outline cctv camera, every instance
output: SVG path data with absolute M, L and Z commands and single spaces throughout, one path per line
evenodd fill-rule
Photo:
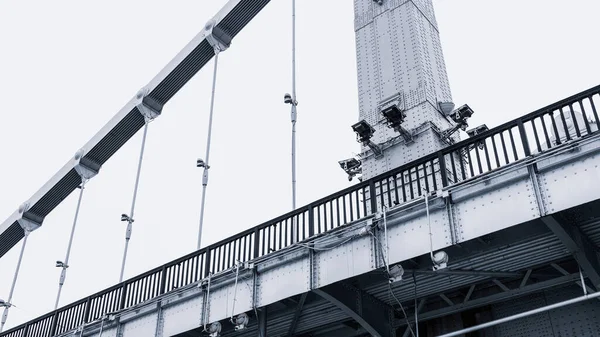
M 292 104 L 293 102 L 291 95 L 292 94 L 286 93 L 284 96 L 284 103 L 288 104 Z

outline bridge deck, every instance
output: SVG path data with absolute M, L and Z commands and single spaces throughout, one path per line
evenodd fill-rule
M 420 320 L 431 319 L 487 303 L 575 282 L 577 278 L 575 260 L 583 267 L 586 257 L 569 249 L 569 237 L 559 235 L 560 226 L 582 232 L 596 249 L 600 244 L 597 205 L 600 194 L 589 182 L 600 179 L 597 105 L 600 99 L 600 86 L 597 86 L 386 173 L 348 188 L 116 285 L 7 331 L 0 336 L 57 336 L 82 327 L 91 335 L 97 334 L 100 325 L 106 324 L 105 336 L 118 333 L 125 335 L 175 335 L 199 330 L 201 323 L 223 320 L 242 312 L 267 313 L 269 335 L 284 335 L 295 320 L 295 331 L 305 333 L 324 326 L 341 326 L 363 335 L 366 331 L 354 325 L 351 311 L 327 299 L 328 294 L 358 294 L 367 311 L 398 307 L 401 302 L 428 298 Z M 425 214 L 424 191 L 436 192 L 429 201 L 434 250 L 444 249 L 452 259 L 446 271 L 430 272 L 428 229 Z M 403 281 L 389 286 L 382 268 L 401 262 L 406 270 Z M 589 260 L 586 276 L 595 287 L 599 272 Z M 224 334 L 255 335 L 257 326 L 253 324 L 246 330 L 235 332 L 227 328 Z M 300 243 L 291 243 L 292 222 L 297 222 Z M 394 309 L 393 326 L 406 325 L 406 319 Z M 296 315 L 300 302 L 304 304 L 303 315 Z M 243 263 L 236 278 L 236 261 Z M 387 210 L 384 229 L 381 209 Z M 105 320 L 107 312 L 119 319 Z M 559 228 L 548 225 L 548 219 L 557 223 Z M 576 193 L 569 192 L 570 186 L 577 186 Z M 575 110 L 584 114 L 581 120 Z M 235 297 L 235 311 L 231 306 Z

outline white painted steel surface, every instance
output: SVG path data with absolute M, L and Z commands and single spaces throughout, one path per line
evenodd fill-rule
M 546 189 L 546 196 L 561 194 L 575 195 L 578 204 L 600 199 L 600 189 L 584 188 L 582 193 L 569 193 L 568 187 L 559 180 L 553 178 L 559 171 L 563 178 L 566 173 L 581 175 L 586 172 L 591 175 L 598 175 L 596 168 L 600 161 L 595 151 L 600 149 L 600 137 L 596 136 L 578 142 L 585 151 L 565 152 L 557 147 L 558 156 L 516 163 L 509 169 L 492 172 L 487 179 L 478 179 L 450 188 L 450 194 L 456 196 L 454 209 L 461 233 L 459 242 L 510 227 L 540 216 L 532 190 L 531 177 L 525 173 L 528 165 L 538 164 L 542 168 L 550 162 L 555 164 L 552 169 L 537 173 Z M 326 285 L 384 267 L 380 254 L 381 249 L 371 235 L 356 236 L 360 229 L 374 220 L 369 218 L 343 227 L 312 240 L 312 244 L 319 248 L 319 243 L 335 237 L 343 243 L 324 251 L 314 251 L 313 266 L 312 270 L 307 247 L 296 245 L 256 260 L 245 268 L 240 269 L 234 315 L 244 312 L 253 312 L 253 307 L 261 307 L 307 291 L 311 289 L 310 280 L 315 279 L 312 288 L 320 288 Z M 126 310 L 116 316 L 121 320 L 123 336 L 136 336 L 154 333 L 158 317 L 157 300 L 163 305 L 164 337 L 202 326 L 201 317 L 204 292 L 194 284 L 187 288 L 166 294 L 159 298 Z M 390 247 L 389 264 L 399 263 L 430 252 L 424 202 L 418 201 L 392 210 L 387 215 L 388 237 Z M 235 275 L 235 267 L 213 276 L 209 302 L 209 321 L 224 320 L 231 316 Z M 451 245 L 447 206 L 442 197 L 435 197 L 430 202 L 434 249 L 440 249 Z M 545 199 L 553 202 L 544 204 L 556 213 L 573 205 L 569 198 Z M 381 243 L 381 231 L 375 230 Z M 507 314 L 516 311 L 507 307 Z M 354 238 L 346 243 L 344 238 Z M 452 266 L 452 256 L 448 265 Z M 253 290 L 256 285 L 256 296 Z
M 359 120 L 365 120 L 374 127 L 376 131 L 372 140 L 376 143 L 383 143 L 399 137 L 399 133 L 387 127 L 380 112 L 379 105 L 388 98 L 398 95 L 401 108 L 406 111 L 405 129 L 410 130 L 431 122 L 441 131 L 453 125 L 438 110 L 438 101 L 446 102 L 452 100 L 436 21 L 431 0 L 410 1 L 406 0 L 383 1 L 382 6 L 371 0 L 354 0 L 359 104 Z M 428 128 L 413 139 L 415 143 L 405 144 L 402 139 L 398 139 L 395 146 L 384 151 L 384 158 L 377 159 L 370 157 L 363 160 L 362 169 L 364 179 L 369 178 L 438 150 L 444 146 L 432 129 Z

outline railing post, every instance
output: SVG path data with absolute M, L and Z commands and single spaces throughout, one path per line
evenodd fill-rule
M 308 206 L 309 227 L 309 237 L 315 236 L 314 235 L 314 208 L 311 203 L 311 205 Z
M 89 321 L 89 317 L 91 304 L 91 297 L 89 297 L 86 299 L 86 303 L 84 311 L 84 323 L 86 323 Z
M 520 135 L 524 150 L 525 156 L 528 157 L 531 155 L 529 144 L 524 126 L 522 121 L 520 119 L 518 122 L 518 127 Z
M 24 326 L 24 331 L 22 337 L 28 337 L 29 327 L 29 323 L 26 323 L 25 328 Z
M 369 182 L 370 206 L 371 204 L 371 214 L 373 214 L 377 213 L 377 199 L 375 186 L 375 182 L 371 179 Z
M 127 283 L 125 282 L 123 282 L 122 291 L 120 300 L 119 309 L 124 309 L 125 307 L 126 298 L 127 288 Z
M 166 285 L 166 267 L 164 264 L 161 271 L 160 291 L 159 293 L 161 294 L 161 295 L 165 293 Z
M 204 278 L 208 277 L 210 273 L 211 251 L 210 245 L 205 248 L 206 249 L 205 258 L 205 262 Z
M 447 167 L 446 169 L 445 157 L 443 151 L 439 151 L 438 154 L 438 161 L 440 168 L 441 177 L 442 181 L 442 187 L 446 187 L 448 186 Z M 432 172 L 435 172 L 433 166 L 432 168 Z M 435 179 L 435 175 L 431 178 Z
M 259 228 L 255 228 L 254 233 L 254 240 L 253 253 L 253 257 L 251 258 L 255 259 L 258 258 L 260 250 L 260 245 L 259 247 L 260 239 L 259 241 L 260 230 Z

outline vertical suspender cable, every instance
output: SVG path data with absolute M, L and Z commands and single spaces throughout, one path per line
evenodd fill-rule
M 204 213 L 206 192 L 208 181 L 209 160 L 212 129 L 213 115 L 215 95 L 218 61 L 219 51 L 215 49 L 215 56 L 212 88 L 210 108 L 209 117 L 209 121 L 207 139 L 206 154 L 205 158 L 202 182 L 203 189 L 202 192 L 201 208 L 200 213 L 199 227 L 197 249 L 201 249 L 201 244 L 203 224 Z
M 296 43 L 296 4 L 295 0 L 292 0 L 292 96 L 291 111 L 292 133 L 292 206 L 294 211 L 296 208 L 296 130 L 297 110 L 296 87 L 296 53 L 295 49 Z M 297 237 L 298 233 L 296 218 L 293 218 L 292 227 L 292 242 L 294 243 L 299 241 Z
M 27 241 L 30 231 L 25 229 L 23 242 L 16 269 L 15 272 L 8 299 L 4 304 L 4 309 L 2 317 L 0 324 L 0 331 L 1 333 L 6 322 L 8 315 L 9 308 L 12 306 L 12 299 L 15 287 L 19 272 L 23 256 Z
M 126 232 L 125 245 L 122 263 L 120 275 L 119 282 L 123 281 L 124 272 L 126 261 L 129 241 L 131 237 L 132 228 L 132 224 L 134 221 L 134 214 L 137 195 L 141 170 L 146 139 L 148 127 L 148 122 L 145 123 L 141 147 L 138 165 L 131 207 L 130 214 L 121 220 L 125 220 L 128 222 Z
M 295 0 L 292 0 L 292 97 L 293 101 L 292 108 L 291 120 L 292 124 L 292 190 L 293 194 L 292 199 L 293 209 L 296 209 L 296 170 L 295 147 L 296 121 L 297 117 L 296 88 L 296 53 L 295 49 L 296 41 L 296 16 L 295 12 L 296 8 Z
M 67 269 L 69 266 L 68 264 L 73 240 L 79 212 L 84 191 L 86 182 L 87 182 L 85 178 L 82 178 L 82 182 L 80 186 L 80 191 L 75 214 L 69 240 L 65 259 L 62 263 L 62 265 L 56 265 L 62 267 L 62 269 L 59 280 L 59 286 L 54 309 L 56 310 L 58 306 L 60 298 L 63 285 L 65 281 Z

